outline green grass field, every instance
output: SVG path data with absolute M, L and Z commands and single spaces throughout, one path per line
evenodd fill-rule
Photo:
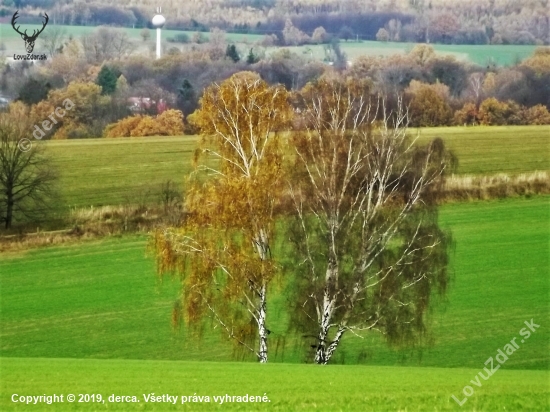
M 84 139 L 78 140 L 50 141 L 46 143 L 49 151 L 60 173 L 60 184 L 63 198 L 68 206 L 76 206 L 132 204 L 143 202 L 150 203 L 163 182 L 170 179 L 182 186 L 185 178 L 192 169 L 192 158 L 197 145 L 197 137 L 171 137 L 167 138 Z
M 0 255 L 0 410 L 212 410 L 345 411 L 384 410 L 416 411 L 433 410 L 522 410 L 545 411 L 550 409 L 550 341 L 549 280 L 550 196 L 539 197 L 451 204 L 441 207 L 441 226 L 452 231 L 455 246 L 451 256 L 452 281 L 446 300 L 438 302 L 428 318 L 431 325 L 430 343 L 408 350 L 389 349 L 376 333 L 362 339 L 347 335 L 334 358 L 335 364 L 325 368 L 304 364 L 305 355 L 297 337 L 288 334 L 280 287 L 271 295 L 268 324 L 270 328 L 271 365 L 256 365 L 248 354 L 235 349 L 207 327 L 202 340 L 193 339 L 184 328 L 173 330 L 170 324 L 171 307 L 179 292 L 178 282 L 157 280 L 151 257 L 145 254 L 146 236 L 109 237 L 104 239 Z M 167 178 L 183 185 L 196 145 L 197 137 L 165 137 L 161 138 L 93 139 L 44 142 L 60 170 L 62 193 L 70 206 L 82 206 L 148 202 Z M 549 169 L 549 129 L 541 127 L 459 127 L 418 130 L 421 143 L 440 135 L 459 158 L 458 174 L 518 173 Z M 143 396 L 153 392 L 157 395 L 198 396 L 243 395 L 267 395 L 272 402 L 252 405 L 247 403 L 169 405 L 146 403 Z M 101 394 L 107 403 L 74 403 L 27 405 L 10 401 L 12 395 Z M 520 347 L 493 376 L 479 387 L 471 382 L 489 359 L 515 337 Z M 136 396 L 141 402 L 133 404 L 107 402 L 110 394 Z M 523 342 L 519 332 L 531 318 L 540 328 Z M 450 395 L 465 399 L 461 389 L 468 384 L 476 391 L 461 408 Z
M 19 34 L 15 32 L 10 24 L 0 24 L 0 41 L 4 43 L 6 47 L 5 54 L 8 56 L 15 54 L 21 54 L 25 53 L 24 44 Z M 149 47 L 154 47 L 156 39 L 155 30 L 150 30 L 151 36 L 149 40 L 144 43 L 140 34 L 142 29 L 123 28 L 122 30 L 127 33 L 130 39 L 134 40 L 139 47 L 139 52 L 146 50 Z M 92 33 L 98 27 L 90 26 L 60 26 L 65 29 L 67 36 L 72 36 L 76 38 Z M 252 43 L 264 37 L 260 35 L 245 34 L 227 33 L 226 38 L 228 42 L 243 43 Z M 162 30 L 162 38 L 166 47 L 178 46 L 178 44 L 167 42 L 167 39 L 183 31 L 174 30 Z M 31 32 L 34 29 L 39 29 L 43 26 L 30 24 L 23 26 Z M 42 53 L 39 39 L 34 53 Z M 191 37 L 194 32 L 188 31 L 184 31 Z M 207 38 L 209 38 L 209 33 L 202 33 Z
M 218 333 L 207 333 L 202 343 L 188 338 L 184 329 L 174 332 L 170 325 L 171 306 L 178 293 L 177 282 L 159 282 L 155 279 L 153 262 L 145 256 L 146 238 L 136 236 L 41 249 L 3 257 L 0 262 L 2 300 L 0 306 L 2 316 L 0 356 L 13 357 L 44 357 L 200 360 L 218 361 L 240 359 L 241 353 L 233 353 L 230 345 L 220 343 Z M 547 369 L 550 365 L 550 318 L 548 310 L 549 283 L 548 240 L 550 234 L 548 196 L 529 199 L 447 205 L 441 212 L 441 226 L 452 230 L 456 246 L 452 259 L 453 278 L 447 301 L 440 304 L 432 315 L 434 346 L 412 351 L 389 350 L 374 333 L 362 340 L 348 336 L 336 357 L 336 362 L 350 364 L 361 362 L 378 365 L 396 365 L 476 368 L 519 333 L 524 321 L 533 318 L 541 327 L 506 364 L 507 369 Z M 270 303 L 272 310 L 269 322 L 273 361 L 302 362 L 304 358 L 302 351 L 287 334 L 286 318 L 277 301 L 277 291 Z
M 455 45 L 433 44 L 436 53 L 440 55 L 450 55 L 462 61 L 468 61 L 483 66 L 490 64 L 495 64 L 501 66 L 508 66 L 523 60 L 533 54 L 536 46 L 522 45 Z M 373 56 L 387 56 L 397 54 L 403 54 L 407 53 L 414 47 L 415 43 L 406 43 L 367 41 L 356 42 L 351 41 L 340 43 L 342 49 L 351 61 L 362 55 Z M 317 59 L 322 60 L 325 56 L 324 45 L 305 45 L 307 46 L 285 47 L 297 53 L 311 56 Z M 270 53 L 275 52 L 278 48 L 269 48 Z
M 420 137 L 420 142 L 424 142 L 435 137 L 441 137 L 458 158 L 459 164 L 457 174 L 491 175 L 501 173 L 515 175 L 526 172 L 550 170 L 550 127 L 546 126 L 478 126 L 471 127 L 424 128 L 418 130 Z
M 439 55 L 452 55 L 460 60 L 467 61 L 484 66 L 491 63 L 503 66 L 511 65 L 526 58 L 532 54 L 536 47 L 531 45 L 452 45 L 434 44 L 433 47 Z M 341 42 L 342 49 L 347 55 L 351 61 L 361 55 L 382 56 L 406 53 L 414 47 L 414 43 L 403 43 L 368 41 L 354 42 Z M 6 46 L 5 54 L 9 56 L 15 53 L 20 54 L 24 52 L 23 42 L 20 37 L 13 29 L 10 24 L 0 24 L 0 39 Z M 298 53 L 310 55 L 321 61 L 324 57 L 323 45 L 309 45 L 296 47 L 286 47 Z M 123 28 L 129 37 L 137 42 L 140 53 L 154 45 L 154 34 L 152 30 L 151 40 L 144 44 L 140 36 L 141 29 Z M 261 40 L 263 36 L 259 35 L 227 33 L 227 41 L 243 45 Z M 76 38 L 90 33 L 97 28 L 90 26 L 63 26 L 68 34 Z M 173 30 L 163 30 L 163 41 L 181 32 Z M 24 25 L 30 30 L 42 28 L 40 25 Z M 177 46 L 177 44 L 165 42 L 167 47 Z M 279 48 L 270 48 L 267 53 L 271 53 Z M 40 47 L 38 42 L 36 52 L 40 52 Z M 193 32 L 184 32 L 191 36 Z M 207 38 L 209 33 L 203 33 Z
M 462 389 L 465 385 L 474 386 L 475 392 L 464 405 L 465 410 L 549 410 L 550 379 L 549 246 L 550 197 L 446 205 L 441 212 L 441 226 L 452 230 L 456 246 L 452 256 L 453 279 L 446 302 L 441 302 L 431 315 L 433 346 L 411 351 L 392 351 L 373 334 L 365 339 L 346 339 L 335 361 L 346 364 L 326 367 L 303 365 L 303 354 L 287 338 L 287 345 L 276 348 L 286 330 L 281 312 L 272 300 L 269 324 L 273 363 L 264 367 L 251 362 L 233 363 L 228 361 L 241 358 L 240 351 L 233 355 L 231 345 L 220 341 L 216 333 L 207 332 L 201 342 L 190 339 L 183 330 L 173 331 L 170 326 L 171 305 L 178 292 L 177 283 L 155 281 L 153 263 L 145 254 L 146 238 L 138 236 L 108 239 L 6 255 L 0 259 L 1 321 L 0 337 L 1 409 L 6 410 L 281 410 L 341 410 L 345 411 L 384 410 L 420 411 L 461 409 L 450 396 L 463 400 Z M 64 404 L 29 406 L 11 403 L 13 393 L 21 395 L 99 393 L 105 398 L 112 394 L 138 396 L 139 404 Z M 142 396 L 153 392 L 157 395 L 267 395 L 272 402 L 258 405 L 230 403 L 218 407 L 212 404 L 146 404 Z M 479 388 L 470 382 L 483 367 L 486 360 L 519 334 L 524 322 L 532 319 L 541 327 L 521 346 L 492 377 Z M 355 365 L 360 360 L 369 366 Z
M 3 411 L 16 410 L 121 410 L 126 411 L 143 410 L 252 411 L 258 410 L 289 411 L 400 411 L 513 410 L 546 411 L 550 406 L 548 399 L 548 371 L 518 371 L 498 370 L 487 382 L 483 382 L 460 409 L 452 395 L 462 402 L 465 397 L 461 391 L 480 370 L 476 369 L 412 368 L 349 366 L 320 367 L 309 365 L 183 362 L 99 360 L 42 359 L 1 358 L 2 378 L 0 407 Z M 34 406 L 10 402 L 12 395 L 64 394 L 65 399 L 68 394 L 81 394 L 101 394 L 106 403 L 58 403 L 50 405 L 40 404 Z M 181 403 L 181 396 L 194 396 L 212 396 L 239 395 L 267 396 L 269 402 L 256 404 L 246 403 Z M 146 403 L 143 394 L 179 396 L 176 405 L 165 403 L 158 404 Z M 139 403 L 112 403 L 108 401 L 110 395 L 124 395 L 135 396 Z
M 450 259 L 453 278 L 446 301 L 432 313 L 434 346 L 423 350 L 396 353 L 389 350 L 373 336 L 369 363 L 389 364 L 400 356 L 399 363 L 414 365 L 417 361 L 426 366 L 465 367 L 475 368 L 509 341 L 516 337 L 525 320 L 540 318 L 540 325 L 550 324 L 549 293 L 550 257 L 550 197 L 539 197 L 529 200 L 522 199 L 446 205 L 440 211 L 441 226 L 451 230 L 456 245 Z M 542 326 L 521 348 L 522 355 L 508 361 L 505 368 L 524 369 L 550 369 L 550 329 Z M 349 351 L 352 360 L 354 354 L 359 352 L 360 341 L 352 340 Z
M 197 137 L 178 137 L 105 139 L 83 139 L 45 142 L 59 170 L 61 193 L 67 206 L 79 207 L 147 202 L 155 201 L 155 195 L 164 181 L 170 179 L 181 185 L 192 168 L 192 157 L 197 144 Z M 487 174 L 506 173 L 512 175 L 527 172 L 550 169 L 550 130 L 543 126 L 520 127 L 469 127 L 429 128 L 419 130 L 421 143 L 440 135 L 459 159 L 458 174 Z

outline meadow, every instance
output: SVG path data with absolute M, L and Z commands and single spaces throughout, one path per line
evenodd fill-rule
M 503 173 L 513 176 L 521 173 L 546 170 L 550 170 L 550 128 L 546 126 L 468 126 L 466 127 L 443 127 L 435 128 L 411 129 L 413 135 L 418 132 L 420 143 L 426 142 L 436 137 L 441 137 L 445 142 L 447 146 L 456 156 L 459 162 L 456 174 L 481 175 L 492 175 L 498 173 Z
M 472 395 L 460 408 L 451 395 L 463 402 L 462 388 L 478 373 L 479 369 L 447 369 L 443 368 L 339 366 L 321 368 L 311 365 L 272 364 L 260 365 L 241 363 L 141 361 L 75 359 L 39 359 L 1 358 L 2 376 L 0 407 L 3 411 L 20 410 L 93 410 L 151 411 L 155 410 L 236 411 L 395 411 L 518 410 L 541 411 L 548 410 L 548 371 L 517 371 L 499 370 Z M 12 394 L 101 394 L 106 403 L 65 403 L 28 405 L 10 402 Z M 181 403 L 181 396 L 194 396 L 250 395 L 267 397 L 268 403 Z M 144 395 L 159 395 L 166 394 L 179 396 L 177 404 L 159 403 L 145 403 Z M 135 396 L 139 403 L 111 403 L 107 400 L 114 394 Z
M 455 410 L 459 408 L 451 395 L 463 400 L 462 389 L 483 369 L 485 361 L 508 343 L 531 318 L 540 326 L 503 365 L 465 404 L 465 410 L 549 410 L 550 331 L 548 242 L 550 227 L 540 223 L 549 221 L 548 196 L 535 198 L 446 205 L 440 212 L 441 226 L 452 231 L 455 244 L 451 264 L 453 278 L 447 299 L 438 303 L 430 316 L 432 342 L 412 350 L 394 350 L 385 346 L 374 332 L 363 340 L 351 337 L 344 341 L 332 367 L 304 365 L 304 353 L 288 333 L 280 302 L 281 289 L 275 289 L 275 297 L 270 303 L 271 365 L 258 365 L 207 328 L 201 341 L 190 337 L 183 328 L 174 330 L 170 324 L 171 307 L 178 294 L 178 283 L 156 279 L 152 259 L 145 254 L 146 236 L 117 237 L 6 255 L 0 260 L 1 315 L 0 340 L 0 369 L 2 376 L 0 403 L 1 410 L 226 410 L 408 410 Z M 95 393 L 139 396 L 140 404 L 56 404 L 54 409 L 10 403 L 11 394 Z M 267 395 L 272 402 L 257 405 L 230 403 L 215 407 L 211 404 L 145 404 L 142 395 L 153 392 L 157 395 Z
M 12 357 L 46 357 L 196 360 L 223 361 L 239 359 L 252 360 L 249 356 L 220 341 L 218 333 L 210 333 L 208 324 L 202 341 L 191 339 L 184 328 L 173 330 L 170 323 L 171 308 L 179 292 L 177 281 L 161 281 L 155 277 L 154 261 L 146 253 L 147 237 L 138 235 L 32 250 L 19 254 L 5 255 L 0 262 L 2 299 L 0 305 L 2 315 L 0 355 Z M 434 345 L 425 345 L 414 350 L 400 351 L 387 348 L 375 332 L 363 340 L 348 336 L 335 359 L 337 363 L 453 367 L 477 367 L 518 333 L 524 322 L 533 318 L 540 325 L 550 325 L 547 301 L 549 286 L 548 240 L 550 228 L 540 222 L 549 222 L 548 196 L 535 198 L 448 205 L 442 208 L 440 218 L 442 227 L 451 230 L 456 247 L 452 255 L 453 280 L 446 300 L 439 303 L 431 316 Z M 282 306 L 284 287 L 275 283 L 271 303 L 271 361 L 302 362 L 305 356 L 295 338 L 287 333 L 288 324 Z M 523 369 L 547 369 L 550 365 L 550 329 L 543 326 L 522 346 L 521 351 L 507 362 L 506 368 Z
M 24 51 L 23 43 L 19 34 L 15 32 L 10 24 L 0 24 L 0 40 L 5 44 L 6 48 L 5 54 L 9 56 L 15 53 L 22 54 Z M 151 37 L 147 42 L 143 42 L 141 35 L 142 28 L 121 28 L 131 40 L 135 41 L 140 53 L 149 49 L 153 50 L 156 43 L 156 35 L 155 30 L 150 30 Z M 98 28 L 94 26 L 60 26 L 66 31 L 66 35 L 76 38 L 90 34 Z M 228 42 L 241 43 L 252 43 L 260 40 L 264 37 L 260 35 L 231 33 L 227 33 L 226 38 Z M 167 39 L 181 33 L 186 33 L 191 37 L 194 32 L 190 31 L 168 30 L 162 30 L 162 38 L 164 45 L 168 47 L 176 46 L 179 44 L 167 42 Z M 34 29 L 39 29 L 43 26 L 30 24 L 23 26 L 31 31 Z M 40 50 L 40 39 L 38 41 L 35 54 Z M 204 32 L 204 36 L 209 39 L 209 33 Z
M 454 56 L 457 60 L 466 61 L 482 66 L 492 65 L 503 66 L 509 66 L 521 61 L 533 54 L 536 46 L 524 45 L 459 45 L 431 44 L 437 54 Z M 358 57 L 363 55 L 372 56 L 380 56 L 385 57 L 390 55 L 407 53 L 417 44 L 411 43 L 367 41 L 349 41 L 340 43 L 342 51 L 346 53 L 348 60 L 352 61 Z M 309 55 L 317 59 L 322 60 L 325 56 L 324 45 L 306 45 L 294 47 L 285 47 L 299 54 Z M 274 51 L 278 48 L 273 48 L 269 51 Z
M 549 195 L 479 202 L 452 203 L 441 206 L 439 217 L 441 226 L 453 234 L 450 269 L 453 277 L 446 298 L 438 300 L 429 315 L 430 333 L 417 348 L 390 349 L 374 331 L 363 339 L 347 335 L 334 358 L 335 364 L 325 367 L 307 364 L 301 339 L 288 332 L 288 320 L 283 308 L 285 296 L 284 280 L 274 283 L 269 306 L 270 365 L 257 365 L 249 354 L 233 347 L 206 323 L 202 339 L 197 339 L 184 328 L 171 327 L 171 309 L 180 292 L 177 280 L 160 280 L 155 274 L 154 259 L 146 252 L 147 235 L 118 236 L 0 254 L 0 410 L 225 410 L 330 411 L 398 410 L 402 411 L 447 410 L 522 410 L 545 411 L 550 409 L 550 365 L 549 256 L 550 220 Z M 43 142 L 60 170 L 62 194 L 68 204 L 75 207 L 148 202 L 162 182 L 171 179 L 183 185 L 197 141 L 195 136 L 175 137 L 67 140 Z M 458 174 L 491 175 L 504 172 L 510 175 L 549 169 L 549 130 L 543 127 L 458 127 L 418 130 L 420 143 L 439 135 L 459 158 Z M 184 404 L 146 403 L 143 396 L 153 393 L 182 396 L 267 395 L 269 403 Z M 69 403 L 29 405 L 11 402 L 11 396 L 53 394 L 101 394 L 106 403 Z M 489 359 L 515 337 L 520 346 L 488 381 L 481 380 L 481 388 L 471 382 Z M 109 395 L 135 395 L 140 403 L 109 403 Z M 522 342 L 519 332 L 529 320 L 541 326 Z M 474 392 L 461 409 L 451 396 L 462 400 L 465 385 L 473 386 Z
M 468 61 L 483 66 L 490 64 L 495 64 L 499 66 L 507 66 L 512 65 L 526 58 L 532 54 L 536 47 L 532 45 L 455 45 L 436 44 L 432 45 L 439 55 L 451 55 L 462 61 Z M 374 41 L 346 42 L 342 41 L 341 47 L 351 61 L 361 55 L 382 56 L 407 53 L 414 47 L 415 43 L 382 42 Z M 24 50 L 21 38 L 13 29 L 10 24 L 0 24 L 0 39 L 6 46 L 5 54 L 9 56 L 15 53 L 21 54 Z M 247 53 L 249 45 L 262 39 L 263 35 L 228 33 L 226 37 L 228 42 L 234 43 L 240 47 L 242 53 Z M 155 43 L 155 33 L 151 29 L 151 39 L 146 42 L 143 41 L 140 35 L 142 29 L 123 28 L 129 37 L 136 42 L 139 52 L 144 53 L 152 51 Z M 284 47 L 300 54 L 309 55 L 320 61 L 325 57 L 324 45 L 306 45 L 295 47 Z M 91 26 L 63 26 L 68 34 L 76 38 L 93 32 L 96 28 Z M 183 31 L 170 30 L 163 30 L 163 41 L 166 47 L 170 48 L 175 46 L 181 48 L 177 43 L 170 43 L 165 40 L 173 36 Z M 268 55 L 281 48 L 280 47 L 271 47 L 267 49 Z M 31 30 L 41 28 L 41 25 L 24 25 Z M 190 38 L 194 32 L 184 31 Z M 210 33 L 203 33 L 207 39 Z M 38 45 L 36 51 L 41 50 Z
M 92 206 L 147 203 L 153 200 L 162 183 L 169 179 L 182 186 L 187 174 L 193 169 L 192 160 L 197 144 L 197 136 L 100 139 L 82 139 L 44 142 L 59 171 L 62 200 L 69 207 L 88 207 Z M 504 126 L 500 127 L 466 127 L 428 128 L 410 131 L 414 135 L 419 134 L 419 142 L 423 143 L 435 137 L 441 137 L 459 159 L 457 174 L 488 175 L 498 173 L 505 173 L 512 176 L 520 173 L 550 170 L 550 132 L 546 126 Z
M 46 142 L 47 148 L 59 172 L 61 193 L 66 205 L 70 207 L 149 203 L 154 192 L 159 190 L 163 182 L 170 179 L 181 186 L 188 173 L 193 169 L 192 160 L 198 138 L 194 136 L 140 138 L 98 139 L 86 139 L 55 141 Z

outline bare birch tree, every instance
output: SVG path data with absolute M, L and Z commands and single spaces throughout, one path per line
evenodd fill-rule
M 273 259 L 273 242 L 275 226 L 275 214 L 282 187 L 282 170 L 283 153 L 278 132 L 288 124 L 291 114 L 287 93 L 283 87 L 270 87 L 254 73 L 242 72 L 234 75 L 220 85 L 212 85 L 205 91 L 200 108 L 193 116 L 193 122 L 205 136 L 199 156 L 207 155 L 194 175 L 187 193 L 187 219 L 181 227 L 167 229 L 156 234 L 155 245 L 160 273 L 175 271 L 181 275 L 183 293 L 174 313 L 175 320 L 182 318 L 190 325 L 200 325 L 205 317 L 210 317 L 226 336 L 254 353 L 261 363 L 268 362 L 267 296 L 269 283 L 277 273 L 277 266 Z M 210 174 L 207 179 L 198 175 L 199 170 Z
M 425 147 L 414 145 L 407 132 L 408 113 L 401 100 L 397 100 L 397 109 L 389 111 L 383 98 L 371 97 L 369 83 L 351 79 L 325 78 L 305 87 L 300 94 L 303 131 L 293 136 L 295 154 L 294 175 L 290 182 L 295 218 L 289 231 L 295 246 L 295 280 L 293 284 L 294 321 L 304 334 L 312 339 L 309 343 L 315 350 L 313 358 L 317 364 L 328 364 L 346 333 L 362 338 L 367 331 L 376 330 L 382 333 L 390 343 L 404 343 L 414 341 L 424 331 L 424 314 L 434 291 L 445 292 L 448 277 L 446 269 L 448 237 L 438 228 L 434 196 L 441 183 L 448 157 L 441 140 L 436 140 Z
M 485 77 L 484 73 L 480 72 L 473 72 L 469 77 L 469 89 L 472 96 L 475 102 L 476 108 L 479 108 L 480 103 L 483 99 L 483 86 Z

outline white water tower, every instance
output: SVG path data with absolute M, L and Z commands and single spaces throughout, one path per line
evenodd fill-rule
M 165 17 L 161 15 L 161 7 L 157 8 L 157 14 L 153 17 L 152 21 L 152 25 L 156 28 L 157 35 L 156 50 L 156 57 L 158 60 L 161 56 L 161 30 L 163 26 L 164 26 L 166 21 Z

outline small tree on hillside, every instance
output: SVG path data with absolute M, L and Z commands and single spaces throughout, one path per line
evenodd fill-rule
M 424 67 L 435 59 L 436 55 L 435 51 L 432 46 L 425 44 L 418 44 L 412 48 L 408 55 L 415 63 L 422 67 Z
M 409 86 L 406 90 L 407 95 L 411 97 L 410 112 L 412 120 L 411 125 L 417 127 L 427 127 L 444 126 L 450 124 L 452 117 L 452 110 L 443 96 L 445 94 L 439 93 L 437 89 L 438 85 L 431 85 L 420 83 L 413 80 L 410 85 L 416 83 L 419 85 L 414 87 Z M 445 85 L 439 85 L 445 87 Z
M 383 28 L 380 28 L 377 33 L 376 35 L 376 39 L 377 41 L 386 42 L 390 40 L 390 36 L 387 30 Z
M 248 65 L 257 63 L 260 59 L 255 54 L 253 48 L 250 48 L 246 61 Z
M 118 77 L 114 70 L 110 68 L 106 65 L 103 65 L 97 77 L 96 82 L 102 89 L 102 95 L 109 95 L 113 94 L 116 90 L 117 80 Z
M 151 33 L 149 29 L 145 27 L 140 32 L 140 37 L 142 38 L 143 42 L 147 42 L 150 38 L 151 37 Z
M 200 327 L 205 317 L 210 317 L 225 335 L 255 354 L 262 364 L 268 360 L 267 298 L 268 287 L 278 270 L 273 258 L 273 245 L 276 207 L 282 190 L 281 172 L 283 152 L 278 132 L 287 125 L 291 114 L 286 90 L 282 87 L 270 87 L 257 74 L 241 71 L 219 85 L 212 85 L 204 93 L 199 110 L 190 117 L 204 135 L 203 147 L 199 154 L 205 154 L 220 162 L 215 170 L 208 167 L 213 163 L 205 162 L 192 177 L 186 197 L 187 218 L 182 225 L 157 232 L 153 241 L 160 274 L 174 272 L 181 276 L 182 296 L 175 307 L 173 317 L 177 321 L 183 319 L 190 325 Z M 199 170 L 211 172 L 212 176 L 208 180 L 196 178 Z
M 317 27 L 313 32 L 311 38 L 313 43 L 317 44 L 321 44 L 327 41 L 328 37 L 329 37 L 324 27 L 320 26 L 321 27 Z
M 345 40 L 346 42 L 352 38 L 353 38 L 354 34 L 353 30 L 348 26 L 346 25 L 347 26 L 343 26 L 338 33 L 338 37 L 341 39 Z
M 304 88 L 300 94 L 300 106 L 306 131 L 293 135 L 292 143 L 296 154 L 291 187 L 295 218 L 290 228 L 290 236 L 295 247 L 290 269 L 295 275 L 291 288 L 294 307 L 293 322 L 303 335 L 312 339 L 307 343 L 314 348 L 313 361 L 322 365 L 329 362 L 346 334 L 362 337 L 370 330 L 380 331 L 390 343 L 399 344 L 417 340 L 425 330 L 424 317 L 434 291 L 444 292 L 448 281 L 446 268 L 448 237 L 438 228 L 434 196 L 440 186 L 448 157 L 440 139 L 424 147 L 413 146 L 407 135 L 408 114 L 399 99 L 396 110 L 389 112 L 383 100 L 371 97 L 368 83 L 337 78 L 321 80 Z
M 192 113 L 196 108 L 197 103 L 196 94 L 193 86 L 188 79 L 184 79 L 180 88 L 178 88 L 177 101 L 178 107 L 182 110 L 184 114 L 188 115 Z
M 465 103 L 463 107 L 455 112 L 454 117 L 454 123 L 459 126 L 466 125 L 474 125 L 478 124 L 479 120 L 479 113 L 477 108 L 474 103 Z
M 44 120 L 49 118 L 52 113 L 63 113 L 62 117 L 56 114 L 54 118 L 56 122 L 51 124 L 52 128 L 44 131 L 53 133 L 52 138 L 85 137 L 101 136 L 102 129 L 108 122 L 112 114 L 111 96 L 101 94 L 102 89 L 99 85 L 92 83 L 71 82 L 65 89 L 56 89 L 49 91 L 47 99 L 40 102 L 32 107 L 30 115 L 34 122 L 41 125 Z M 63 109 L 61 112 L 57 108 Z
M 283 38 L 286 45 L 293 46 L 301 45 L 302 44 L 307 43 L 311 40 L 308 35 L 295 26 L 290 18 L 288 18 L 285 23 L 285 26 L 282 32 Z
M 484 125 L 503 125 L 507 124 L 507 119 L 510 114 L 510 109 L 509 105 L 505 102 L 501 102 L 495 98 L 488 98 L 481 103 L 479 110 L 479 115 L 480 123 Z
M 29 77 L 25 82 L 21 88 L 19 92 L 19 100 L 29 105 L 35 104 L 47 98 L 48 93 L 52 86 L 47 82 L 42 81 Z

